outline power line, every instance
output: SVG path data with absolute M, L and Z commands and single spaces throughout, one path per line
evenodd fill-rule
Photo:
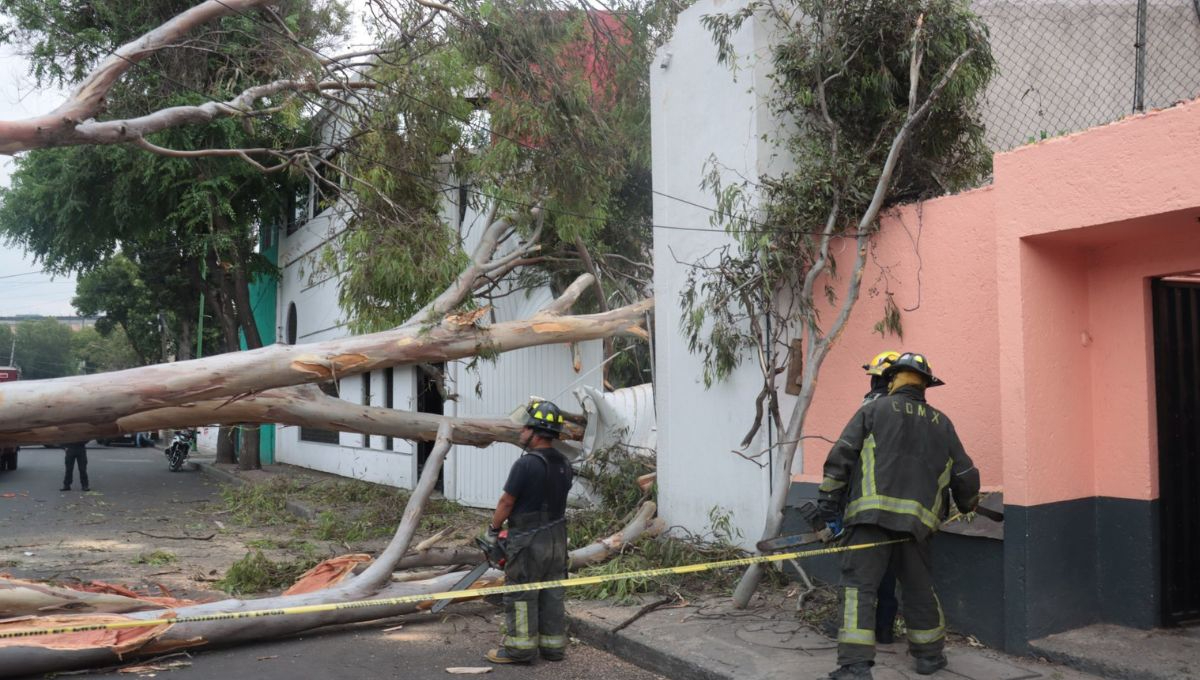
M 50 273 L 43 270 L 38 270 L 36 271 L 26 272 L 22 273 L 0 276 L 0 279 L 7 279 L 20 277 L 32 275 L 46 273 Z

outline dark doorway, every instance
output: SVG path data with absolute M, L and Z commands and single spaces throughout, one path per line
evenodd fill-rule
M 1200 433 L 1200 281 L 1154 280 L 1152 287 L 1154 310 L 1154 344 L 1160 479 L 1160 508 L 1162 544 L 1163 612 L 1165 624 L 1200 623 L 1200 531 Z
M 444 415 L 444 400 L 441 390 L 444 382 L 445 368 L 445 363 L 417 366 L 417 412 Z M 434 441 L 422 441 L 417 444 L 417 464 L 418 476 L 420 475 L 433 449 Z M 436 487 L 439 492 L 443 490 L 444 467 L 439 472 Z

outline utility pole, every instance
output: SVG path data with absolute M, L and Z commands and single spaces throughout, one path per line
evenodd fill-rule
M 10 358 L 8 364 L 10 366 L 14 366 L 15 354 L 15 349 L 16 335 L 15 330 L 12 336 L 12 344 L 10 350 Z

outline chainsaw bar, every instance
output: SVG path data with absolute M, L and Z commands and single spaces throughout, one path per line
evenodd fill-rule
M 476 566 L 454 585 L 449 592 L 465 590 L 475 583 L 490 567 L 489 563 L 485 561 Z M 439 613 L 455 600 L 444 599 L 439 601 L 430 609 L 431 613 Z
M 777 537 L 760 541 L 756 545 L 758 552 L 772 552 L 792 548 L 821 541 L 815 532 L 804 533 Z

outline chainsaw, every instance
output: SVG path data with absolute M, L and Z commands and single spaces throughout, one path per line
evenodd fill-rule
M 820 542 L 825 544 L 834 537 L 828 528 L 823 528 L 819 530 L 760 540 L 756 545 L 757 550 L 763 553 L 780 551 Z M 810 527 L 824 527 L 825 523 L 821 518 L 815 502 L 809 501 L 800 506 L 798 510 L 802 518 L 807 522 Z M 984 507 L 981 503 L 974 510 L 978 515 L 997 522 L 1004 522 L 1004 513 Z
M 490 543 L 479 537 L 475 537 L 475 544 L 484 553 L 484 560 L 461 578 L 449 591 L 459 591 L 467 589 L 472 585 L 490 568 L 503 569 L 506 563 L 506 547 L 508 535 L 508 531 L 504 530 L 499 533 L 499 538 L 496 543 Z M 446 608 L 454 600 L 444 599 L 439 601 L 430 609 L 431 613 L 438 613 Z

